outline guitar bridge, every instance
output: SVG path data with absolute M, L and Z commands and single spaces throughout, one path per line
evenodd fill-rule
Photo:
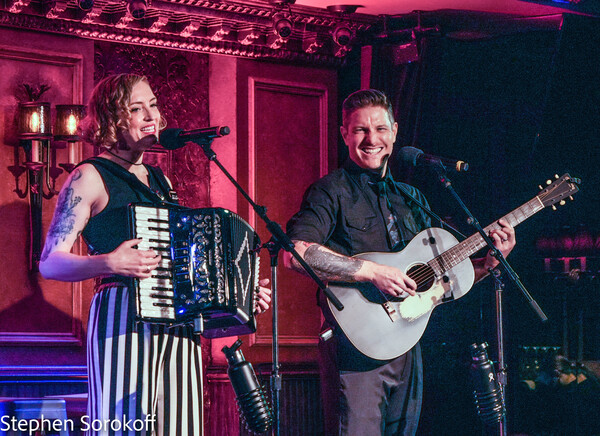
M 398 312 L 390 302 L 386 302 L 382 304 L 382 305 L 387 314 L 393 322 L 397 321 L 401 318 Z

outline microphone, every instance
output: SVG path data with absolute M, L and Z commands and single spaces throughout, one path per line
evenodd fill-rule
M 504 395 L 501 387 L 496 379 L 493 362 L 489 360 L 486 350 L 488 344 L 484 342 L 480 344 L 472 344 L 470 347 L 472 358 L 470 369 L 474 390 L 474 396 L 478 414 L 484 423 L 488 425 L 492 425 L 498 423 L 504 418 L 505 414 Z
M 469 165 L 468 163 L 461 160 L 450 159 L 442 157 L 427 154 L 417 148 L 409 146 L 405 146 L 400 149 L 399 156 L 402 161 L 410 165 L 415 166 L 419 164 L 426 165 L 440 166 L 446 169 L 451 169 L 458 172 L 464 172 L 468 171 Z
M 190 130 L 186 130 L 175 128 L 166 129 L 160 133 L 160 137 L 159 142 L 162 147 L 168 150 L 172 150 L 180 148 L 190 141 L 205 141 L 230 134 L 230 128 L 227 126 L 215 126 L 211 127 Z
M 224 346 L 222 350 L 226 357 L 229 363 L 228 374 L 237 399 L 239 409 L 248 429 L 256 433 L 263 433 L 270 429 L 272 424 L 273 418 L 271 409 L 265 398 L 262 386 L 259 384 L 251 364 L 245 360 L 241 350 L 239 348 L 243 342 L 239 339 L 230 347 Z

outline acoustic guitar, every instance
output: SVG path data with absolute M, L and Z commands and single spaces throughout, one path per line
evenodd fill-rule
M 449 232 L 440 228 L 429 228 L 416 235 L 401 252 L 389 253 L 372 252 L 359 254 L 354 257 L 399 268 L 417 283 L 417 294 L 403 299 L 394 297 L 381 291 L 369 283 L 351 283 L 329 282 L 329 289 L 342 302 L 344 309 L 340 311 L 329 301 L 329 306 L 337 322 L 350 341 L 361 352 L 372 359 L 388 360 L 404 354 L 418 342 L 424 332 L 433 309 L 443 303 L 455 300 L 465 295 L 471 288 L 474 282 L 474 269 L 469 257 L 485 246 L 483 238 L 477 233 L 460 242 Z M 565 199 L 577 192 L 580 181 L 565 174 L 544 188 L 537 196 L 503 217 L 514 227 L 539 211 L 558 202 L 564 204 Z M 484 229 L 486 233 L 498 227 L 497 221 Z

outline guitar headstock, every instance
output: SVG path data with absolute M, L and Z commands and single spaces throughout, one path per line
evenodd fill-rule
M 545 207 L 551 206 L 560 201 L 560 205 L 565 205 L 565 199 L 572 196 L 574 194 L 579 191 L 579 186 L 581 183 L 581 179 L 573 178 L 566 172 L 563 176 L 559 177 L 556 175 L 556 180 L 552 181 L 548 179 L 546 188 L 540 187 L 541 191 L 538 195 L 539 199 Z

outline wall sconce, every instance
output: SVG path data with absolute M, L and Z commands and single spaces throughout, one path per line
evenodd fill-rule
M 29 192 L 36 194 L 42 194 L 43 192 L 38 175 L 44 168 L 48 159 L 44 157 L 46 149 L 49 145 L 50 140 L 52 136 L 50 124 L 50 103 L 33 101 L 19 104 L 18 125 L 18 130 L 20 141 L 20 145 L 25 151 L 25 161 L 21 166 L 17 160 L 17 165 L 10 168 L 17 179 L 17 186 L 15 191 L 20 198 L 25 198 Z M 21 190 L 18 185 L 18 178 L 24 171 L 28 171 L 27 189 Z
M 36 270 L 41 254 L 42 226 L 42 200 L 51 198 L 59 192 L 55 188 L 57 178 L 63 173 L 63 169 L 68 172 L 72 171 L 76 164 L 77 142 L 80 138 L 77 134 L 77 126 L 84 114 L 84 107 L 80 105 L 56 105 L 57 113 L 54 142 L 52 142 L 50 103 L 36 101 L 49 87 L 43 85 L 34 92 L 32 87 L 26 85 L 27 92 L 33 101 L 20 103 L 18 114 L 18 132 L 20 141 L 19 145 L 25 150 L 25 161 L 21 163 L 18 151 L 15 158 L 16 164 L 8 168 L 15 178 L 16 184 L 15 192 L 21 198 L 30 197 L 30 270 Z M 68 162 L 59 164 L 60 168 L 56 164 L 56 149 L 66 147 L 58 141 L 66 141 L 68 149 Z M 22 173 L 27 173 L 27 184 L 25 189 L 19 188 L 19 180 Z

